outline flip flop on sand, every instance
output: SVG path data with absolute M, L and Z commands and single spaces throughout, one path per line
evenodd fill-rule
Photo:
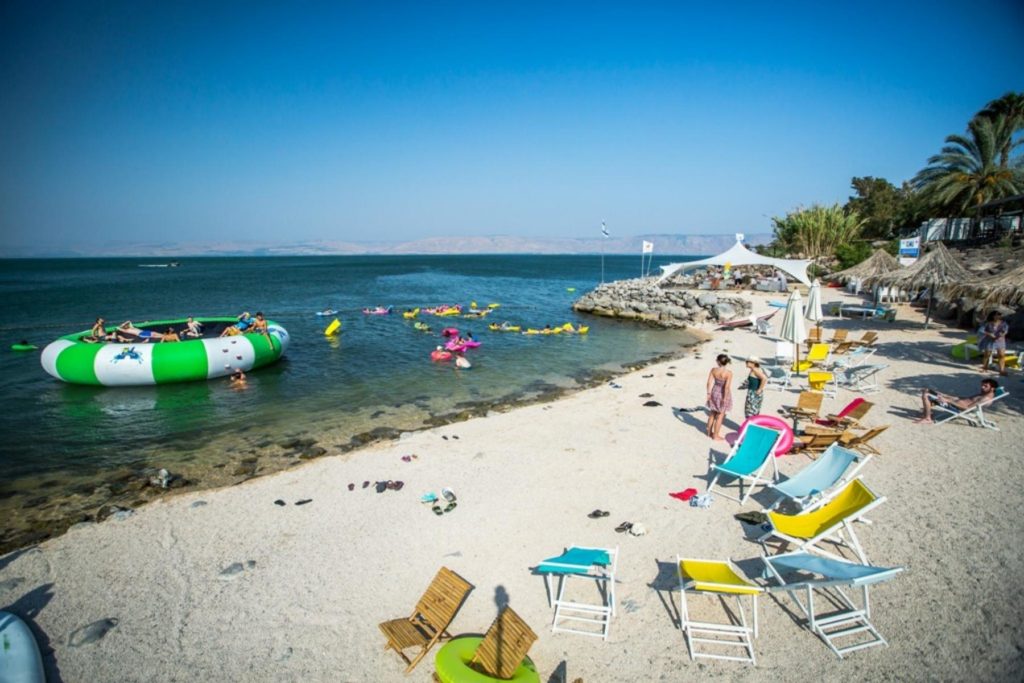
M 596 519 L 605 517 L 609 516 L 610 512 L 599 510 L 601 509 L 596 509 L 587 515 L 590 519 Z
M 630 530 L 633 526 L 631 522 L 622 522 L 619 526 L 615 528 L 615 531 L 619 533 L 623 533 Z
M 444 499 L 448 501 L 449 504 L 442 510 L 446 513 L 451 511 L 457 507 L 456 496 L 454 492 L 449 488 L 443 488 L 441 492 Z

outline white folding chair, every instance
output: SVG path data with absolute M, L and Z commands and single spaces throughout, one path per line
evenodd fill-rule
M 989 407 L 997 401 L 1009 395 L 1005 388 L 999 387 L 993 397 L 968 409 L 959 409 L 951 405 L 945 405 L 935 402 L 932 407 L 933 412 L 947 413 L 948 416 L 940 420 L 936 420 L 936 424 L 943 424 L 956 419 L 963 419 L 973 426 L 978 426 L 996 431 L 1000 431 L 996 423 L 985 416 L 984 408 Z

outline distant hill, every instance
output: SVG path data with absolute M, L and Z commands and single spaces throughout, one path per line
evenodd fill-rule
M 734 235 L 687 235 L 653 234 L 610 238 L 538 238 L 498 235 L 491 236 L 433 237 L 404 242 L 370 241 L 365 242 L 320 240 L 293 242 L 258 242 L 238 241 L 182 243 L 113 243 L 75 246 L 57 250 L 50 248 L 0 248 L 0 257 L 139 257 L 154 259 L 193 256 L 355 255 L 362 254 L 396 255 L 433 254 L 580 254 L 604 252 L 610 254 L 633 254 L 641 252 L 641 241 L 653 242 L 655 254 L 706 255 L 722 252 L 734 243 Z M 771 234 L 752 234 L 746 236 L 745 243 L 750 246 L 768 243 L 771 238 Z

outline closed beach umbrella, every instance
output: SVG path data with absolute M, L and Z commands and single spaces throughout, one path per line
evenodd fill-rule
M 794 344 L 795 350 L 795 367 L 799 370 L 799 345 L 806 337 L 806 332 L 804 324 L 804 318 L 803 303 L 799 291 L 794 290 L 788 300 L 780 333 L 781 338 Z
M 816 327 L 820 327 L 820 323 L 823 318 L 821 303 L 821 290 L 819 280 L 815 279 L 809 291 L 806 307 L 805 318 L 810 321 L 814 322 Z

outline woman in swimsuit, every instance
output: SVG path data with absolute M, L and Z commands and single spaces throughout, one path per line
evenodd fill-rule
M 720 432 L 726 413 L 732 408 L 731 389 L 732 373 L 727 367 L 732 360 L 725 354 L 719 354 L 716 359 L 716 367 L 709 372 L 707 383 L 707 396 L 706 405 L 709 415 L 706 432 L 709 437 L 715 440 L 722 440 Z

